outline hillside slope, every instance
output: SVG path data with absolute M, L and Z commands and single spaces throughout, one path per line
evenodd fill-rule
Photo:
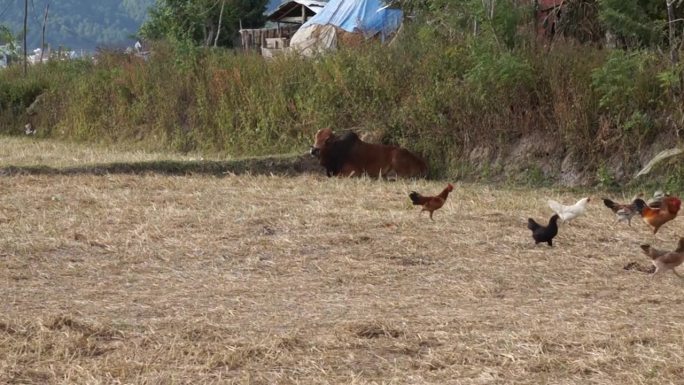
M 29 3 L 28 16 L 28 48 L 32 49 L 40 46 L 41 31 L 46 3 L 50 3 L 48 22 L 46 32 L 46 42 L 54 47 L 63 46 L 72 49 L 81 49 L 92 50 L 101 46 L 114 46 L 129 45 L 133 42 L 131 36 L 135 34 L 147 15 L 148 8 L 154 4 L 154 0 L 101 0 L 96 2 L 87 0 L 65 0 L 57 2 L 45 0 L 34 0 Z M 24 9 L 23 2 L 11 1 L 5 9 L 0 8 L 0 24 L 6 25 L 11 29 L 15 36 L 19 36 L 22 28 Z

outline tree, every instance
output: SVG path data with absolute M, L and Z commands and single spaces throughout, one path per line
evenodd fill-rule
M 617 37 L 622 46 L 627 48 L 648 47 L 663 45 L 667 40 L 667 8 L 663 2 L 647 0 L 598 0 L 600 11 L 599 16 L 605 28 Z
M 207 46 L 218 45 L 231 47 L 241 24 L 245 28 L 253 28 L 262 26 L 265 21 L 264 13 L 268 0 L 157 0 L 155 6 L 151 8 L 148 20 L 144 23 L 139 32 L 142 37 L 154 40 L 167 40 L 181 42 L 190 42 L 196 45 Z
M 415 16 L 423 20 L 421 22 L 449 41 L 462 39 L 467 36 L 475 36 L 482 41 L 490 41 L 498 47 L 504 49 L 509 49 L 515 47 L 520 39 L 520 27 L 531 20 L 532 8 L 528 0 L 383 0 L 387 5 L 401 8 L 412 20 Z
M 16 61 L 19 57 L 17 49 L 16 39 L 11 30 L 6 26 L 0 24 L 0 58 L 6 54 L 8 60 L 6 64 Z
M 2 25 L 0 23 L 0 45 L 5 45 L 5 44 L 9 45 L 9 48 L 13 50 L 15 49 L 15 38 L 8 26 Z

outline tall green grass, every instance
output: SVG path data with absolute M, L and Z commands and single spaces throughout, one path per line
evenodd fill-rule
M 590 168 L 599 171 L 607 158 L 620 151 L 629 170 L 639 167 L 639 152 L 659 134 L 674 141 L 678 123 L 683 119 L 681 96 L 668 80 L 673 70 L 665 58 L 648 51 L 622 52 L 557 41 L 551 49 L 530 39 L 512 48 L 496 46 L 490 39 L 465 37 L 448 41 L 428 28 L 409 25 L 399 41 L 389 47 L 374 43 L 309 59 L 285 56 L 269 62 L 256 55 L 220 50 L 202 50 L 157 44 L 149 62 L 126 54 L 101 53 L 95 62 L 60 62 L 31 68 L 29 77 L 23 78 L 15 68 L 0 72 L 0 100 L 2 133 L 19 133 L 24 121 L 33 120 L 41 136 L 159 150 L 192 151 L 236 157 L 305 151 L 317 129 L 324 127 L 375 132 L 382 141 L 401 144 L 421 153 L 428 159 L 434 176 L 457 176 L 474 172 L 467 154 L 476 146 L 492 148 L 495 154 L 523 136 L 539 131 L 558 140 L 564 152 L 573 152 Z M 25 108 L 40 93 L 47 95 L 35 116 L 26 116 Z

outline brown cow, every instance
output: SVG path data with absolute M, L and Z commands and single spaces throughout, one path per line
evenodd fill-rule
M 339 137 L 329 128 L 325 128 L 318 131 L 315 136 L 315 141 L 310 153 L 319 157 L 321 165 L 325 167 L 328 176 L 340 175 L 344 176 L 361 175 L 366 174 L 372 177 L 387 176 L 394 174 L 398 177 L 424 177 L 427 173 L 427 165 L 422 159 L 404 148 L 390 145 L 374 144 L 362 141 L 355 132 L 349 132 Z

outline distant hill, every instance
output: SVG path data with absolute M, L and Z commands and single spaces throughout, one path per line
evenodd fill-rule
M 46 35 L 46 42 L 55 49 L 60 45 L 70 49 L 79 49 L 92 50 L 98 47 L 118 47 L 129 46 L 133 44 L 131 35 L 135 34 L 146 17 L 148 8 L 154 4 L 155 0 L 61 0 L 57 1 L 49 1 L 50 5 Z M 41 32 L 43 16 L 47 0 L 29 0 L 27 43 L 30 51 L 40 46 Z M 0 24 L 8 26 L 17 38 L 21 35 L 24 12 L 24 2 L 15 0 L 0 2 Z

